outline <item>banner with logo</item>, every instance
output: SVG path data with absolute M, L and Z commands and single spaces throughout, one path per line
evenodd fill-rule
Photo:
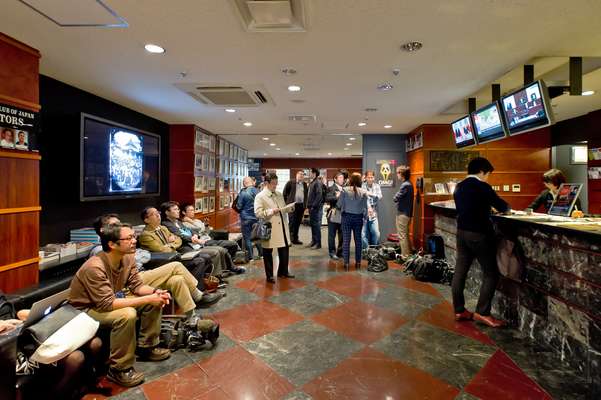
M 38 117 L 39 113 L 0 103 L 0 147 L 9 149 L 28 150 L 33 149 L 32 143 L 37 135 L 38 123 Z
M 396 172 L 397 160 L 376 160 L 377 170 L 377 183 L 382 187 L 394 187 L 394 179 Z

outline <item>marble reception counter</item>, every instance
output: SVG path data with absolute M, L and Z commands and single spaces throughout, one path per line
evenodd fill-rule
M 536 342 L 553 349 L 560 360 L 579 370 L 589 378 L 588 382 L 601 386 L 601 223 L 595 220 L 551 219 L 542 214 L 530 215 L 492 216 L 502 235 L 518 241 L 522 246 L 525 258 L 523 279 L 520 283 L 503 277 L 498 285 L 492 312 L 508 320 L 511 324 Z M 456 214 L 453 201 L 431 203 L 435 216 L 435 232 L 444 238 L 446 258 L 454 265 L 456 258 Z M 465 289 L 477 296 L 481 282 L 481 272 L 479 266 L 473 266 L 470 271 Z

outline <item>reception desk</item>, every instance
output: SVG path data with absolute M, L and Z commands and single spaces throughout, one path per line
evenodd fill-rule
M 520 243 L 525 256 L 523 279 L 519 282 L 502 278 L 498 285 L 493 307 L 493 313 L 509 321 L 511 325 L 539 343 L 554 350 L 559 358 L 587 376 L 587 381 L 601 386 L 601 220 L 589 219 L 576 220 L 565 218 L 552 218 L 541 214 L 527 215 L 492 216 L 501 235 Z M 429 204 L 435 216 L 435 232 L 444 238 L 446 258 L 454 265 L 456 257 L 456 213 L 453 201 L 443 201 Z M 465 290 L 477 296 L 481 282 L 481 271 L 477 265 L 470 269 Z

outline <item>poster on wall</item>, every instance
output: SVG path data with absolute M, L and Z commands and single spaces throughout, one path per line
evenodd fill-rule
M 394 176 L 397 164 L 397 160 L 376 160 L 378 179 L 378 184 L 382 187 L 394 187 Z
M 0 147 L 9 149 L 28 150 L 35 150 L 33 143 L 37 134 L 38 124 L 38 117 L 39 113 L 0 103 Z
M 194 203 L 195 213 L 201 213 L 202 211 L 202 199 L 200 198 L 196 198 Z
M 214 212 L 215 210 L 215 199 L 214 197 L 210 197 L 209 200 L 209 212 Z
M 194 191 L 196 192 L 200 192 L 202 191 L 202 187 L 201 178 L 203 177 L 200 177 L 196 176 L 194 182 Z

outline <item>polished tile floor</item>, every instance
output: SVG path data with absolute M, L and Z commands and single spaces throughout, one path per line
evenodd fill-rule
M 390 262 L 391 270 L 375 275 L 364 270 L 345 272 L 340 263 L 330 262 L 325 248 L 317 251 L 296 245 L 291 252 L 291 271 L 298 279 L 278 281 L 274 286 L 265 283 L 261 262 L 251 263 L 247 274 L 231 278 L 226 298 L 204 312 L 220 322 L 222 335 L 215 349 L 196 352 L 177 350 L 170 359 L 160 363 L 137 363 L 136 367 L 147 375 L 146 382 L 139 387 L 125 390 L 102 380 L 103 393 L 89 393 L 85 399 L 102 398 L 109 394 L 121 399 L 244 399 L 383 399 L 585 399 L 586 387 L 582 377 L 563 366 L 542 349 L 537 348 L 512 330 L 495 331 L 470 323 L 456 323 L 453 319 L 449 287 L 418 282 L 404 275 L 396 264 Z M 303 227 L 301 237 L 307 239 L 308 229 Z

